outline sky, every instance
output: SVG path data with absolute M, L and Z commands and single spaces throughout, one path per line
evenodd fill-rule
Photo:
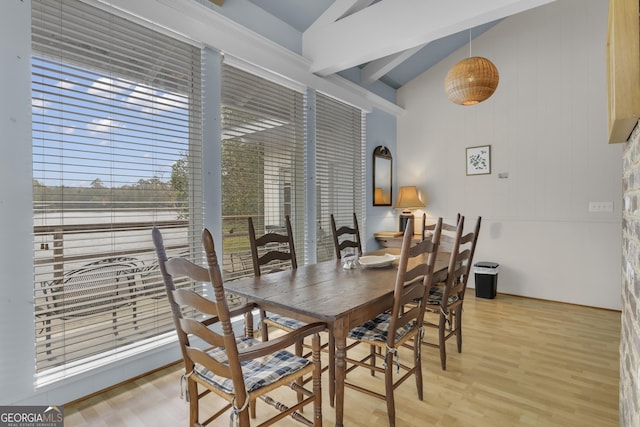
M 72 65 L 59 65 L 59 59 L 52 60 L 34 56 L 32 60 L 32 122 L 34 179 L 48 186 L 58 185 L 87 187 L 98 177 L 106 187 L 118 187 L 156 176 L 165 181 L 170 178 L 172 164 L 187 153 L 189 138 L 189 98 L 184 94 L 168 91 L 143 82 L 137 82 Z

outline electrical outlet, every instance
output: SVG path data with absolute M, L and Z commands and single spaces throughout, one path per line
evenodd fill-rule
M 605 202 L 589 202 L 589 212 L 613 212 L 613 202 L 609 201 Z

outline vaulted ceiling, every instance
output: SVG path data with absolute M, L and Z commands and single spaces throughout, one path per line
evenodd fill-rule
M 442 59 L 491 27 L 504 18 L 547 3 L 554 0 L 320 0 L 249 0 L 254 4 L 302 33 L 302 55 L 311 62 L 311 72 L 323 76 L 359 68 L 362 83 L 366 85 L 379 80 L 397 89 Z

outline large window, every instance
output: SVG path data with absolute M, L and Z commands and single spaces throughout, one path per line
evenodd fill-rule
M 361 110 L 319 93 L 316 100 L 316 164 L 317 260 L 322 261 L 335 257 L 330 224 L 330 214 L 334 215 L 337 225 L 353 225 L 353 212 L 357 216 L 361 230 L 363 230 L 364 194 L 364 118 Z
M 248 217 L 252 216 L 257 234 L 285 229 L 285 217 L 289 215 L 295 236 L 296 252 L 299 264 L 304 264 L 304 187 L 305 183 L 304 138 L 304 94 L 229 65 L 224 64 L 222 74 L 222 194 L 223 268 L 226 280 L 253 274 L 248 235 Z
M 161 227 L 169 252 L 192 255 L 199 250 L 199 234 L 202 228 L 200 48 L 76 0 L 32 0 L 33 189 L 35 322 L 38 383 L 43 384 L 159 343 L 173 327 L 158 272 L 149 230 L 154 226 Z

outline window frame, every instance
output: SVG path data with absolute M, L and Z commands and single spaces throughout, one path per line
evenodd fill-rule
M 162 345 L 175 339 L 172 320 L 164 308 L 164 290 L 150 236 L 153 225 L 163 228 L 167 245 L 176 253 L 186 254 L 196 260 L 201 254 L 199 235 L 203 224 L 202 192 L 201 47 L 152 26 L 124 18 L 119 13 L 74 0 L 32 0 L 33 177 L 42 181 L 40 187 L 54 189 L 56 200 L 46 198 L 40 207 L 34 191 L 34 301 L 36 361 L 36 386 L 40 387 Z M 166 218 L 158 198 L 167 192 L 169 174 L 180 159 L 186 160 L 186 210 L 180 206 L 178 198 L 171 202 L 172 219 Z M 142 198 L 131 205 L 124 201 L 128 179 L 144 177 L 146 173 L 165 174 L 164 182 L 155 175 L 136 183 Z M 111 180 L 104 187 L 100 178 L 92 180 L 92 190 L 82 186 L 83 176 L 101 175 L 106 170 Z M 108 218 L 101 224 L 81 224 L 92 219 L 88 209 L 96 209 Z M 145 212 L 145 220 L 135 219 L 127 206 L 135 206 Z M 75 123 L 72 134 L 65 134 L 65 123 Z M 75 189 L 81 198 L 76 202 L 68 195 Z M 96 131 L 101 124 L 99 137 L 90 138 L 90 130 Z M 97 204 L 88 198 L 103 193 Z M 103 140 L 109 154 L 101 154 Z M 116 126 L 116 118 L 121 118 L 124 125 Z M 179 286 L 197 286 L 189 281 Z

